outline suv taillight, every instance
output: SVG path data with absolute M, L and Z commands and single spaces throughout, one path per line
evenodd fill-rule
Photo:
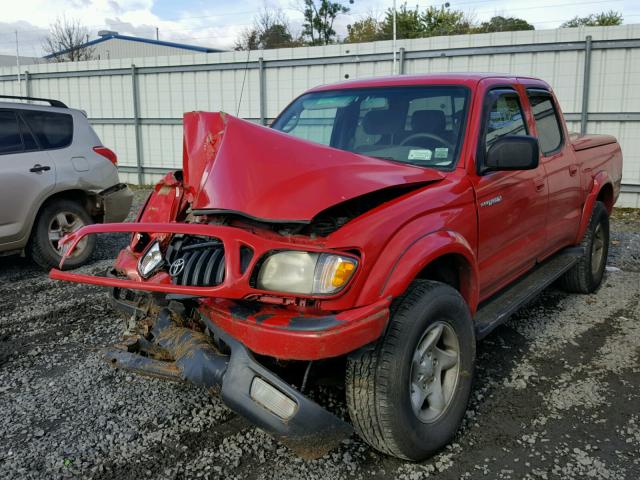
M 106 147 L 102 146 L 97 146 L 92 149 L 98 154 L 104 157 L 110 161 L 115 165 L 117 165 L 117 155 L 110 149 Z

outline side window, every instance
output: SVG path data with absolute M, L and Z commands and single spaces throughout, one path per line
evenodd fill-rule
M 73 120 L 71 115 L 53 112 L 30 110 L 23 110 L 21 114 L 34 134 L 43 149 L 54 149 L 66 147 L 71 144 L 73 136 Z
M 0 154 L 4 154 L 20 152 L 24 150 L 24 147 L 18 126 L 17 118 L 14 112 L 9 110 L 2 110 L 0 113 Z
M 533 114 L 535 119 L 540 149 L 545 156 L 559 149 L 562 144 L 562 132 L 556 110 L 552 100 L 549 94 L 540 92 L 529 92 L 529 98 Z
M 20 130 L 24 144 L 25 150 L 28 151 L 38 150 L 38 145 L 36 141 L 31 132 L 22 118 L 18 114 L 18 121 Z
M 486 152 L 496 140 L 507 135 L 526 135 L 527 131 L 518 95 L 515 93 L 502 93 L 493 100 L 488 115 L 485 139 Z

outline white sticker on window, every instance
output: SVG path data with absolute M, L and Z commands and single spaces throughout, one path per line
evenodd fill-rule
M 428 149 L 411 149 L 409 152 L 408 156 L 408 160 L 430 160 L 432 156 L 432 151 Z
M 444 147 L 438 147 L 440 148 L 435 148 L 435 158 L 447 158 L 448 156 L 448 148 Z

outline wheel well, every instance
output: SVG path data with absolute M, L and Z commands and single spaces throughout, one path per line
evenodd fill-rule
M 465 300 L 469 303 L 472 289 L 472 271 L 468 262 L 462 255 L 456 254 L 448 254 L 434 260 L 430 263 L 420 272 L 416 278 L 438 281 L 446 284 L 458 290 Z
M 611 213 L 613 206 L 613 190 L 612 185 L 608 183 L 603 186 L 598 194 L 597 200 L 603 203 L 607 209 L 608 212 Z
M 56 193 L 47 198 L 40 207 L 36 216 L 36 218 L 39 216 L 41 211 L 48 205 L 59 200 L 68 200 L 76 202 L 83 207 L 96 222 L 100 222 L 102 213 L 98 208 L 96 204 L 96 195 L 79 189 L 75 189 L 73 190 L 68 190 Z

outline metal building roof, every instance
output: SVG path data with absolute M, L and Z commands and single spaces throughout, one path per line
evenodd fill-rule
M 162 46 L 187 50 L 203 53 L 209 53 L 222 52 L 225 50 L 206 47 L 184 44 L 179 43 L 153 39 L 123 35 L 116 32 L 112 32 L 85 43 L 77 48 L 82 48 L 89 47 L 114 39 L 143 43 L 159 46 Z M 59 55 L 63 55 L 72 49 L 68 49 L 47 55 L 43 58 L 52 58 Z

